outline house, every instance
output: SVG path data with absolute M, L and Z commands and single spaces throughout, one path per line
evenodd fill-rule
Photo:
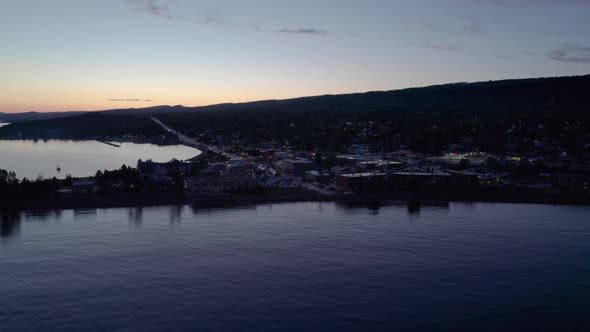
M 137 168 L 139 172 L 146 180 L 153 181 L 159 181 L 163 177 L 167 177 L 173 173 L 190 174 L 191 164 L 187 162 L 182 162 L 176 159 L 171 159 L 170 161 L 163 163 L 154 162 L 150 160 L 144 161 L 138 161 Z
M 231 160 L 225 164 L 225 173 L 227 173 L 230 175 L 236 176 L 240 175 L 243 176 L 247 175 L 251 175 L 251 162 L 241 159 L 233 159 Z
M 314 170 L 310 171 L 305 171 L 305 175 L 304 178 L 306 181 L 310 181 L 314 182 L 320 177 L 320 173 L 317 171 Z
M 332 178 L 331 174 L 327 173 L 322 173 L 318 171 L 313 170 L 311 171 L 306 171 L 305 173 L 304 180 L 314 182 L 329 183 Z
M 164 163 L 168 170 L 172 170 L 185 174 L 189 174 L 191 169 L 191 164 L 188 162 L 183 162 L 174 158 L 168 161 L 169 162 Z
M 215 192 L 221 192 L 244 191 L 250 190 L 256 188 L 256 182 L 254 178 L 246 175 L 247 176 L 222 176 L 206 177 L 192 178 L 189 182 L 189 190 L 193 192 L 201 192 L 199 193 L 208 192 L 210 193 Z
M 338 175 L 336 174 L 349 173 L 353 173 L 355 169 L 354 167 L 353 167 L 334 166 L 330 168 L 330 173 Z
M 279 176 L 261 175 L 256 179 L 259 186 L 267 188 L 288 189 L 301 188 L 301 182 L 296 178 L 288 176 Z
M 356 163 L 357 168 L 363 171 L 368 171 L 375 170 L 386 171 L 390 169 L 397 169 L 401 168 L 404 164 L 402 162 L 379 159 L 374 159 L 376 160 L 360 161 Z
M 96 184 L 95 180 L 87 178 L 85 179 L 79 179 L 75 181 L 72 182 L 71 188 L 71 192 L 74 193 L 84 193 L 93 192 L 95 188 Z

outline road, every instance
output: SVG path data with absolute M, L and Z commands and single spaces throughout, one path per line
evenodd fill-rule
M 187 145 L 195 147 L 202 151 L 204 153 L 208 151 L 221 155 L 230 159 L 241 159 L 239 156 L 220 150 L 210 145 L 199 142 L 185 135 L 161 122 L 161 121 L 154 117 L 150 118 L 159 125 L 165 130 L 176 135 L 178 137 L 179 141 Z

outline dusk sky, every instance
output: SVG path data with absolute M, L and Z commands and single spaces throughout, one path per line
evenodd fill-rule
M 436 0 L 431 1 L 339 0 L 258 1 L 238 0 L 103 0 L 99 1 L 65 0 L 0 0 L 0 112 L 89 110 L 183 104 L 189 106 L 315 95 L 384 90 L 451 82 L 551 76 L 590 74 L 590 0 L 489 0 Z

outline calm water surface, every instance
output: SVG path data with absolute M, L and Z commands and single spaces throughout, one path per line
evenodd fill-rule
M 322 331 L 590 331 L 590 208 L 565 206 L 453 203 L 449 205 L 408 210 L 405 206 L 352 206 L 333 203 L 291 203 L 223 209 L 195 209 L 190 206 L 13 213 L 3 212 L 0 243 L 0 331 L 170 331 L 174 330 L 235 331 L 317 330 Z
M 0 168 L 14 170 L 19 178 L 26 177 L 33 180 L 40 175 L 47 178 L 55 177 L 64 178 L 68 174 L 77 177 L 82 177 L 95 174 L 97 170 L 111 170 L 119 168 L 124 164 L 135 166 L 138 159 L 150 159 L 160 162 L 164 162 L 174 158 L 181 160 L 189 159 L 199 154 L 199 150 L 182 145 L 160 146 L 149 144 L 115 143 L 121 147 L 114 147 L 97 141 L 31 140 L 0 140 Z M 57 172 L 57 165 L 61 166 L 61 172 Z

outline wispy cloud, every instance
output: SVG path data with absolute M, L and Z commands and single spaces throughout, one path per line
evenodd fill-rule
M 306 28 L 290 29 L 292 28 L 281 28 L 283 29 L 276 30 L 274 31 L 278 33 L 293 34 L 308 35 L 317 36 L 326 36 L 327 32 L 323 30 L 318 29 Z
M 441 33 L 446 33 L 450 32 L 450 29 L 447 27 L 442 25 L 430 23 L 428 23 L 424 25 L 424 28 L 432 32 Z
M 462 27 L 463 31 L 473 34 L 481 35 L 485 34 L 485 32 L 482 27 L 478 24 L 474 23 L 472 23 Z
M 456 45 L 441 44 L 431 43 L 425 43 L 424 45 L 425 47 L 440 50 L 447 51 L 451 51 L 456 52 L 461 50 L 460 46 Z
M 116 102 L 149 102 L 152 100 L 148 99 L 144 99 L 126 98 L 109 98 L 111 99 L 107 99 L 107 101 Z
M 549 58 L 556 61 L 567 62 L 577 62 L 590 63 L 590 47 L 586 46 L 581 46 L 573 44 L 566 44 L 554 50 L 549 53 Z
M 227 23 L 225 18 L 225 14 L 223 10 L 216 8 L 218 9 L 206 11 L 203 15 L 204 21 L 204 23 L 208 24 L 223 25 Z
M 426 30 L 437 33 L 464 33 L 481 35 L 485 34 L 485 30 L 478 24 L 474 23 L 458 26 L 451 26 L 444 25 L 440 24 L 428 23 L 423 26 Z
M 192 22 L 211 25 L 213 25 L 218 27 L 227 26 L 227 23 L 224 11 L 218 8 L 211 10 L 204 10 L 200 13 L 194 13 L 194 15 L 183 15 L 175 14 L 182 10 L 181 8 L 171 8 L 170 4 L 176 2 L 169 0 L 126 0 L 133 10 L 140 13 L 166 19 L 173 20 L 194 21 Z
M 167 4 L 163 4 L 154 0 L 127 0 L 127 3 L 131 5 L 134 9 L 146 14 L 162 18 L 169 19 L 182 19 L 182 16 L 172 14 Z

